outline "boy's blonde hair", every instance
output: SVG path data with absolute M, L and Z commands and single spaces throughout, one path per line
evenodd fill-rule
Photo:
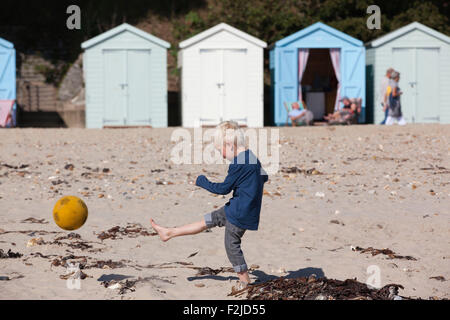
M 214 138 L 216 147 L 222 147 L 224 143 L 232 143 L 236 147 L 244 147 L 246 146 L 244 134 L 242 130 L 239 126 L 237 122 L 233 121 L 226 121 L 221 123 L 217 126 Z

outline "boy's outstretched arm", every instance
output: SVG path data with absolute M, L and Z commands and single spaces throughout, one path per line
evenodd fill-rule
M 223 183 L 213 183 L 208 180 L 203 174 L 197 178 L 196 185 L 203 188 L 212 193 L 221 195 L 225 195 L 231 192 L 233 189 L 236 181 L 239 176 L 238 171 L 239 173 L 239 168 L 236 166 L 230 166 L 227 177 Z

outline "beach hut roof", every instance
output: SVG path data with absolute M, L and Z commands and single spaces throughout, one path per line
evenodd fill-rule
M 366 46 L 371 47 L 378 47 L 399 37 L 414 30 L 419 30 L 434 37 L 443 41 L 450 44 L 450 38 L 446 35 L 428 27 L 418 22 L 414 22 L 387 34 L 381 37 L 366 44 Z
M 257 38 L 235 28 L 225 23 L 221 23 L 217 25 L 188 39 L 180 43 L 179 46 L 182 49 L 186 48 L 192 45 L 221 31 L 227 31 L 241 38 L 250 42 L 263 48 L 267 48 L 267 43 L 258 39 Z
M 126 23 L 123 24 L 112 29 L 93 38 L 83 43 L 82 44 L 82 48 L 85 49 L 89 48 L 112 37 L 125 31 L 128 31 L 136 35 L 155 43 L 163 47 L 168 48 L 172 47 L 169 43 L 154 36 L 137 28 Z
M 13 49 L 14 47 L 14 45 L 10 42 L 1 38 L 0 39 L 0 46 L 2 46 L 9 49 Z
M 321 22 L 317 22 L 312 25 L 297 32 L 283 39 L 276 42 L 273 46 L 281 47 L 286 45 L 298 39 L 306 36 L 318 30 L 322 30 L 333 35 L 334 36 L 357 46 L 362 46 L 363 42 L 348 35 Z

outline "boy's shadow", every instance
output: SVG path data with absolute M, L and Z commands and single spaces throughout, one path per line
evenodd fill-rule
M 308 277 L 314 274 L 318 278 L 322 278 L 326 276 L 321 268 L 308 267 L 294 271 L 287 271 L 287 275 L 282 278 L 288 279 L 292 279 L 304 277 Z M 277 279 L 281 277 L 281 276 L 267 274 L 264 271 L 258 270 L 249 271 L 250 275 L 256 276 L 255 283 L 261 283 Z M 235 276 L 230 276 L 226 277 L 217 275 L 206 275 L 204 276 L 196 276 L 187 278 L 188 281 L 203 280 L 208 279 L 220 281 L 237 280 L 239 278 Z
M 255 270 L 250 272 L 250 274 L 258 278 L 254 281 L 257 283 L 261 283 L 269 281 L 278 279 L 282 277 L 286 279 L 307 278 L 314 274 L 318 278 L 322 278 L 326 276 L 321 268 L 308 267 L 308 268 L 299 269 L 295 271 L 287 271 L 287 275 L 283 276 L 280 276 L 268 274 L 263 271 L 259 270 Z

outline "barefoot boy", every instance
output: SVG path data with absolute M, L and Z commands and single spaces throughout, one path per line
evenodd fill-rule
M 223 183 L 212 183 L 203 175 L 197 178 L 196 185 L 216 194 L 225 195 L 233 191 L 233 196 L 225 206 L 204 216 L 204 219 L 198 222 L 180 227 L 172 228 L 165 228 L 158 225 L 151 219 L 152 226 L 159 235 L 162 241 L 166 242 L 174 237 L 197 234 L 214 227 L 225 227 L 225 248 L 229 259 L 240 280 L 238 286 L 234 288 L 238 290 L 247 286 L 250 281 L 248 269 L 241 247 L 241 240 L 246 230 L 258 230 L 264 183 L 268 181 L 268 177 L 262 168 L 260 162 L 252 152 L 246 148 L 244 134 L 236 122 L 223 122 L 217 128 L 215 139 L 216 147 L 223 157 L 231 161 L 226 179 Z

